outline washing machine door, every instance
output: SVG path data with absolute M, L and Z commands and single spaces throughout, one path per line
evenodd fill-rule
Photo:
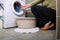
M 22 9 L 21 8 L 21 4 L 19 0 L 14 0 L 12 3 L 12 11 L 17 15 L 23 15 L 24 14 Z

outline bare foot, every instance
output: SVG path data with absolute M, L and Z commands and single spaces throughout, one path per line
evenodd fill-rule
M 53 27 L 54 26 L 53 22 L 51 25 L 46 25 L 42 28 L 40 29 L 43 30 L 47 30 Z

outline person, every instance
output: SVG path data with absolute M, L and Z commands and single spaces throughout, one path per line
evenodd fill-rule
M 29 4 L 25 4 L 21 6 L 22 10 L 24 10 L 28 8 L 31 8 L 31 10 L 35 17 L 36 17 L 37 25 L 38 26 L 42 29 L 40 30 L 49 30 L 49 29 L 57 27 L 56 26 L 56 1 L 54 0 L 34 0 L 33 2 Z M 40 5 L 39 6 L 39 4 L 40 4 Z

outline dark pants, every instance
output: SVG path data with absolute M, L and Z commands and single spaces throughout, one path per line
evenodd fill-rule
M 33 14 L 36 18 L 37 24 L 37 26 L 42 27 L 47 23 L 50 21 L 52 22 L 50 23 L 54 23 L 56 27 L 56 10 L 53 10 L 53 9 L 41 6 L 39 6 L 35 5 L 37 6 L 33 6 L 32 5 L 31 10 Z

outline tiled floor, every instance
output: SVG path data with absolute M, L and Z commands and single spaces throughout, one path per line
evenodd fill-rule
M 60 40 L 60 39 L 56 39 L 59 40 Z
M 53 30 L 43 31 L 41 29 L 40 31 L 36 33 L 24 34 L 18 33 L 13 30 L 16 28 L 13 28 L 9 29 L 4 29 L 0 30 L 0 40 L 55 40 L 55 32 L 57 31 Z

